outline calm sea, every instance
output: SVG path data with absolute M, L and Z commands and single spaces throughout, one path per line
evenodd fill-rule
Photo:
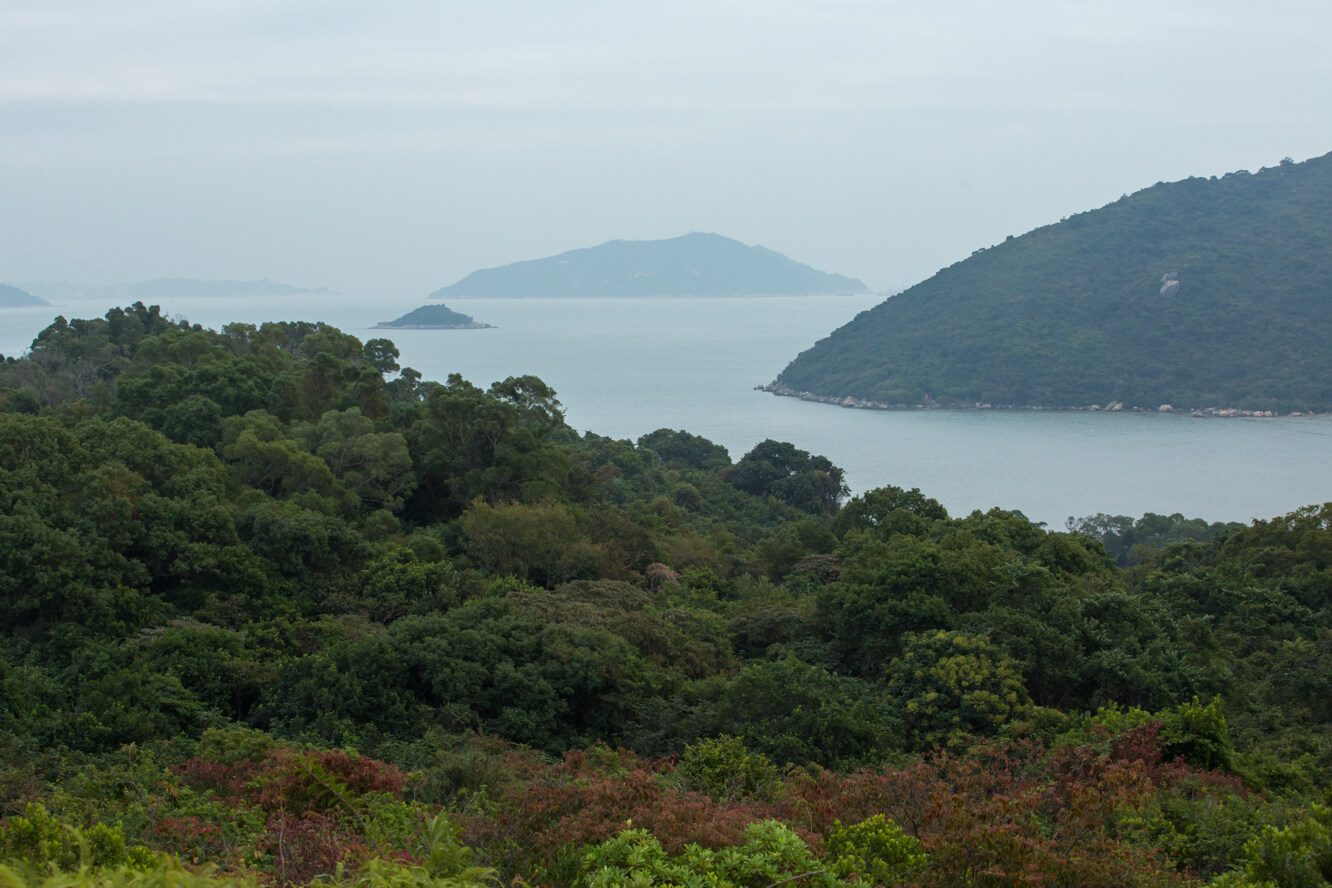
M 341 297 L 193 300 L 163 305 L 163 312 L 215 328 L 231 321 L 322 320 L 365 339 L 384 335 L 398 343 L 404 363 L 439 381 L 454 371 L 482 387 L 511 375 L 535 374 L 557 389 L 569 423 L 580 430 L 629 440 L 661 427 L 684 429 L 725 445 L 735 460 L 764 438 L 789 441 L 844 468 L 855 492 L 887 484 L 919 488 L 957 514 L 999 505 L 1060 528 L 1069 516 L 1179 512 L 1211 521 L 1273 517 L 1332 497 L 1332 417 L 1222 420 L 1167 415 L 1008 411 L 863 411 L 809 403 L 755 391 L 754 386 L 771 381 L 793 356 L 879 300 L 874 297 L 761 297 L 724 299 L 579 300 L 468 300 L 450 305 L 497 329 L 446 331 L 375 331 L 373 325 L 421 305 L 420 298 Z M 78 302 L 41 309 L 11 309 L 0 312 L 0 354 L 19 355 L 53 316 L 100 317 L 109 305 Z

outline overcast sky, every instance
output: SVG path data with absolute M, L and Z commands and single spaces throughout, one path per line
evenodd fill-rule
M 421 296 L 474 270 L 618 239 L 656 239 L 696 231 L 716 232 L 888 290 L 916 282 L 974 250 L 1163 180 L 1257 168 L 1331 152 L 1332 5 L 1325 0 L 870 2 L 519 2 L 244 0 L 0 0 L 0 281 L 61 280 L 101 284 L 169 277 L 270 279 L 352 293 Z

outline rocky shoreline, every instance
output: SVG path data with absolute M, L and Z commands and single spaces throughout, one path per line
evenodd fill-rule
M 1075 412 L 1123 412 L 1186 413 L 1195 417 L 1238 418 L 1273 418 L 1281 416 L 1297 417 L 1323 415 L 1312 411 L 1296 411 L 1286 414 L 1270 411 L 1215 407 L 1183 409 L 1164 403 L 1155 408 L 1127 407 L 1120 401 L 1112 401 L 1104 405 L 1094 404 L 1083 406 L 1037 406 L 1009 405 L 978 402 L 968 404 L 931 402 L 914 404 L 877 402 L 848 396 L 829 396 L 796 390 L 775 382 L 756 386 L 755 390 L 764 391 L 780 396 L 854 409 L 894 410 L 964 409 Z

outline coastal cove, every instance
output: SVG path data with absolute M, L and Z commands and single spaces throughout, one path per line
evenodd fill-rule
M 764 438 L 789 441 L 801 449 L 825 455 L 844 469 L 854 492 L 888 484 L 919 488 L 957 514 L 999 505 L 1059 528 L 1070 515 L 1178 513 L 1214 521 L 1265 519 L 1332 498 L 1332 419 L 1326 416 L 1216 419 L 1154 413 L 1067 411 L 947 410 L 880 411 L 847 409 L 755 391 L 773 379 L 796 354 L 881 299 L 872 295 L 724 298 L 459 300 L 456 307 L 495 326 L 482 337 L 449 330 L 381 330 L 375 324 L 420 305 L 420 296 L 390 298 L 366 294 L 285 298 L 163 301 L 163 313 L 215 328 L 233 321 L 323 320 L 363 339 L 390 337 L 401 350 L 401 362 L 438 381 L 455 372 L 481 386 L 512 375 L 534 374 L 555 387 L 573 428 L 631 440 L 659 428 L 684 429 L 722 444 L 736 460 Z M 96 317 L 112 306 L 91 301 L 4 311 L 0 316 L 0 354 L 20 355 L 53 316 Z

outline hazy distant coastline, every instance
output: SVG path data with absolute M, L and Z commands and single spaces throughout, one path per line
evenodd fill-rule
M 0 308 L 34 307 L 49 304 L 43 299 L 24 289 L 0 283 Z
M 101 299 L 119 304 L 140 301 L 147 303 L 183 298 L 244 298 L 301 295 L 333 295 L 337 292 L 326 287 L 306 288 L 264 279 L 249 281 L 225 280 L 205 280 L 181 278 L 166 278 L 126 284 L 90 285 L 72 282 L 34 281 L 20 283 L 21 288 L 45 300 L 56 302 Z

